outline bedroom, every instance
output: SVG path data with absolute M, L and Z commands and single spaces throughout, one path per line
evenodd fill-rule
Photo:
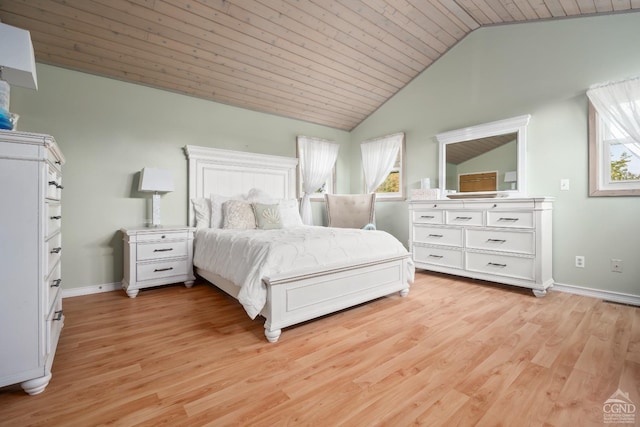
M 136 173 L 145 166 L 156 165 L 173 170 L 177 190 L 162 197 L 164 222 L 186 224 L 186 161 L 180 149 L 189 144 L 287 156 L 295 156 L 295 135 L 304 134 L 335 140 L 342 145 L 337 167 L 338 193 L 358 192 L 362 181 L 359 165 L 358 142 L 400 129 L 407 133 L 407 187 L 416 188 L 421 177 L 437 178 L 437 133 L 463 126 L 531 113 L 528 157 L 529 193 L 557 197 L 554 206 L 554 279 L 560 284 L 606 293 L 628 294 L 636 304 L 640 295 L 640 253 L 637 247 L 639 200 L 633 197 L 587 198 L 588 163 L 586 145 L 587 126 L 585 90 L 592 84 L 638 74 L 640 59 L 636 53 L 640 16 L 635 13 L 485 28 L 474 31 L 358 127 L 349 132 L 223 105 L 46 65 L 38 64 L 39 91 L 13 88 L 11 106 L 20 116 L 19 129 L 54 134 L 68 161 L 65 167 L 65 219 L 64 296 L 116 289 L 123 275 L 123 247 L 118 230 L 145 217 L 146 198 L 132 196 Z M 405 242 L 409 239 L 406 202 L 386 202 L 377 204 L 377 225 Z M 619 258 L 625 262 L 623 274 L 609 272 L 609 259 Z M 585 255 L 585 269 L 574 267 L 575 255 Z M 560 179 L 570 179 L 570 191 L 559 191 Z M 314 204 L 316 218 L 322 218 L 322 205 Z

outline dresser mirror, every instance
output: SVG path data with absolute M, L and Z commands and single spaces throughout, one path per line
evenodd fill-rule
M 531 115 L 526 115 L 445 132 L 435 136 L 439 142 L 439 187 L 443 197 L 488 197 L 521 196 L 526 195 L 525 155 L 526 151 L 526 128 Z

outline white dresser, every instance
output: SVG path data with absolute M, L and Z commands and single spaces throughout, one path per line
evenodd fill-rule
M 0 180 L 3 184 L 0 192 L 2 203 L 0 210 L 0 321 L 3 325 L 0 329 L 0 386 L 21 383 L 22 388 L 29 394 L 37 394 L 44 391 L 51 378 L 51 369 L 64 318 L 62 310 L 61 283 L 61 264 L 62 242 L 61 228 L 62 212 L 61 206 L 62 180 L 61 166 L 65 163 L 64 157 L 51 136 L 13 131 L 0 131 Z
M 140 290 L 144 288 L 180 282 L 184 282 L 186 287 L 191 287 L 195 279 L 193 271 L 193 243 L 195 228 L 183 226 L 163 226 L 157 228 L 143 227 L 122 228 L 124 244 L 124 277 L 121 285 L 129 297 L 135 298 Z
M 530 288 L 536 296 L 546 295 L 546 289 L 553 285 L 552 270 L 552 199 L 545 197 L 535 198 L 511 198 L 410 201 L 410 248 L 417 268 Z

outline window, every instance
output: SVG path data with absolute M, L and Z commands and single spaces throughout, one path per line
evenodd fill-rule
M 404 133 L 398 133 L 389 136 L 367 141 L 361 144 L 363 166 L 365 186 L 364 193 L 372 191 L 376 192 L 376 201 L 387 200 L 405 200 L 404 184 L 405 180 L 404 175 L 404 166 L 405 142 Z
M 631 138 L 629 134 L 607 121 L 601 116 L 590 102 L 589 107 L 589 192 L 590 196 L 621 196 L 640 195 L 640 145 Z

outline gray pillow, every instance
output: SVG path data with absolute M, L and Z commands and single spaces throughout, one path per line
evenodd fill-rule
M 281 216 L 279 206 L 278 204 L 273 204 L 253 203 L 252 205 L 255 217 L 257 228 L 262 229 L 275 229 L 282 228 Z

